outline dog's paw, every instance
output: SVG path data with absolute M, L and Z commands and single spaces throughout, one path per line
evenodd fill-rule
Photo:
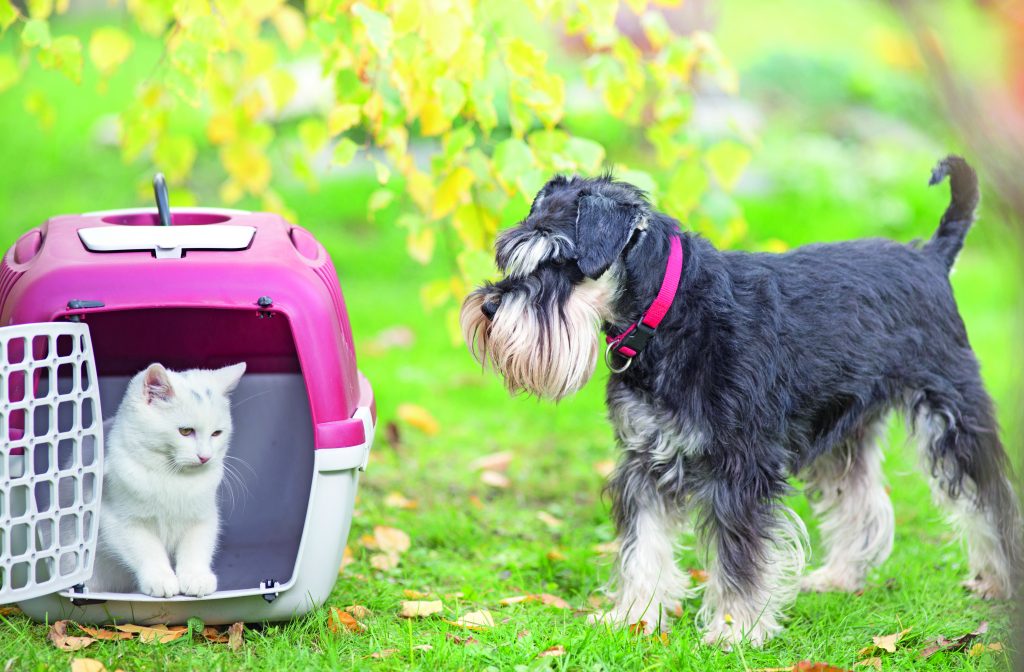
M 974 577 L 963 582 L 962 585 L 980 598 L 986 600 L 1002 600 L 1009 599 L 1009 592 L 1003 583 L 983 574 L 979 574 Z
M 210 594 L 216 591 L 217 585 L 217 577 L 208 569 L 185 569 L 178 572 L 178 579 L 180 586 L 180 592 L 185 595 L 200 597 Z
M 179 593 L 179 582 L 178 578 L 170 568 L 162 568 L 158 569 L 151 569 L 140 575 L 138 580 L 139 588 L 141 592 L 154 597 L 171 597 Z
M 826 566 L 813 571 L 801 579 L 801 590 L 807 592 L 855 592 L 863 588 L 863 581 L 857 572 L 849 569 Z

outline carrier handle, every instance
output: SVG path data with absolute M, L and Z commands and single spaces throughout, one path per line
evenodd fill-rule
M 153 188 L 156 201 L 159 218 L 159 226 L 171 226 L 171 216 L 168 193 L 165 177 L 162 173 L 158 173 L 154 176 L 153 183 Z

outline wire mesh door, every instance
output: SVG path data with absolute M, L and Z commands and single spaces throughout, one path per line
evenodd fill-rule
M 37 323 L 0 328 L 0 604 L 19 601 L 63 590 L 87 580 L 92 574 L 97 535 L 103 468 L 102 418 L 94 358 L 87 325 L 77 323 Z

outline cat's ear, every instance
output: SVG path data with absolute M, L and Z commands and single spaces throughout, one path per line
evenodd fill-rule
M 147 403 L 151 404 L 155 401 L 170 401 L 174 396 L 174 390 L 171 384 L 167 370 L 160 363 L 152 363 L 145 371 L 143 378 L 143 395 Z
M 242 362 L 237 364 L 218 369 L 214 372 L 217 378 L 220 382 L 225 395 L 233 391 L 237 386 L 246 369 L 246 363 Z

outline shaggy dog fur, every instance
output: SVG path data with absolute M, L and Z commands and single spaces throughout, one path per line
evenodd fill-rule
M 952 199 L 933 238 L 923 244 L 873 240 L 811 245 L 783 254 L 724 253 L 650 206 L 641 190 L 610 178 L 555 177 L 539 192 L 526 220 L 498 237 L 495 259 L 505 278 L 477 289 L 466 298 L 460 321 L 473 356 L 500 372 L 510 389 L 558 400 L 587 383 L 601 352 L 599 329 L 616 335 L 642 316 L 662 286 L 671 237 L 680 236 L 685 257 L 681 281 L 670 310 L 646 348 L 608 381 L 607 404 L 622 456 L 609 484 L 621 547 L 613 583 L 614 608 L 598 618 L 614 624 L 662 627 L 693 589 L 673 558 L 680 528 L 692 519 L 708 554 L 709 574 L 699 615 L 709 643 L 730 644 L 744 638 L 757 647 L 781 629 L 782 613 L 800 589 L 854 591 L 862 587 L 868 570 L 888 557 L 893 539 L 893 512 L 883 481 L 877 432 L 892 410 L 904 411 L 920 441 L 922 463 L 968 545 L 971 590 L 988 599 L 1009 597 L 1020 565 L 1020 518 L 994 413 L 947 278 L 972 222 L 978 201 L 977 176 L 962 158 L 950 156 L 936 166 L 931 183 L 950 177 Z M 827 548 L 825 565 L 803 577 L 806 533 L 803 524 L 783 503 L 790 475 L 806 479 Z M 613 355 L 616 370 L 627 363 Z

